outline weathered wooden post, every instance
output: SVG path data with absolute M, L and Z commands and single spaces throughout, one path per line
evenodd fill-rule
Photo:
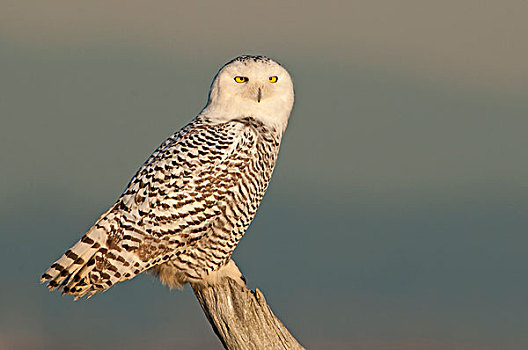
M 230 350 L 279 349 L 304 349 L 290 333 L 282 323 L 272 312 L 260 290 L 253 291 L 247 288 L 243 282 L 229 277 L 225 277 L 211 285 L 192 285 L 193 290 L 214 331 L 226 349 Z

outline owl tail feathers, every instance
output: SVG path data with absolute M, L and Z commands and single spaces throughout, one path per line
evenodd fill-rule
M 72 294 L 76 295 L 76 300 L 89 293 L 92 295 L 99 290 L 90 287 L 87 281 L 87 275 L 95 267 L 95 262 L 93 258 L 97 252 L 104 248 L 105 243 L 106 232 L 103 230 L 94 226 L 80 240 L 52 265 L 42 276 L 40 280 L 41 283 L 47 283 L 47 288 L 51 290 L 62 290 L 62 294 Z

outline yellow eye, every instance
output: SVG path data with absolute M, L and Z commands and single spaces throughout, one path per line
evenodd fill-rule
M 269 82 L 272 83 L 276 83 L 278 81 L 278 77 L 276 76 L 270 76 L 269 78 Z
M 249 79 L 247 77 L 237 76 L 234 78 L 235 82 L 240 83 L 244 83 L 248 81 Z

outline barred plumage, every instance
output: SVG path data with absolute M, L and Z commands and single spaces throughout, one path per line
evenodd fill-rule
M 62 289 L 64 294 L 72 294 L 78 298 L 108 289 L 115 283 L 129 279 L 148 269 L 172 287 L 188 282 L 200 282 L 229 262 L 230 256 L 252 220 L 269 183 L 276 161 L 280 143 L 293 103 L 293 90 L 289 74 L 277 63 L 261 56 L 241 56 L 225 65 L 216 76 L 210 91 L 208 104 L 193 121 L 163 142 L 138 171 L 116 203 L 96 221 L 95 225 L 42 276 L 42 282 L 47 282 L 50 289 Z M 242 74 L 249 76 L 245 85 L 240 86 L 230 80 Z M 269 84 L 271 75 L 279 78 L 282 84 Z

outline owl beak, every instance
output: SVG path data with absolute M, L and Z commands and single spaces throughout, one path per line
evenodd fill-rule
M 262 90 L 259 86 L 257 96 L 257 101 L 259 104 L 262 98 Z

